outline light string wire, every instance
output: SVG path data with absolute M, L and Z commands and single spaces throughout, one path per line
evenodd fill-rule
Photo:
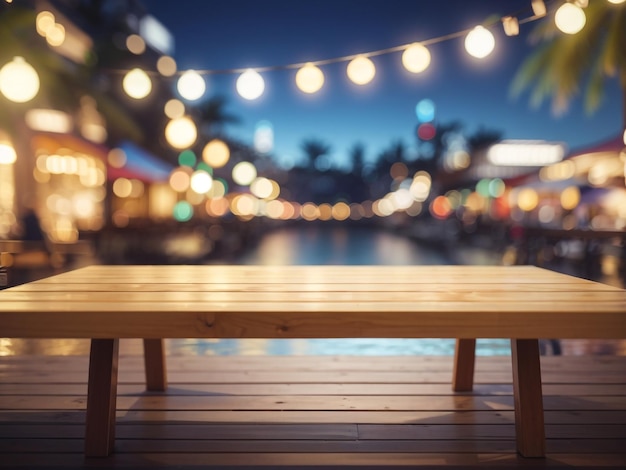
M 368 52 L 359 53 L 327 59 L 279 65 L 255 67 L 220 69 L 193 69 L 193 71 L 201 75 L 215 75 L 240 74 L 250 70 L 260 73 L 275 71 L 298 69 L 307 65 L 322 66 L 343 62 L 347 62 L 359 57 L 374 57 L 402 51 L 414 44 L 420 44 L 424 46 L 429 46 L 465 36 L 475 28 L 471 27 L 466 29 L 432 38 Z M 512 17 L 516 18 L 529 10 L 526 8 L 493 20 L 482 23 L 482 26 L 488 29 L 493 27 L 498 24 L 502 23 L 505 18 Z M 522 25 L 536 21 L 545 17 L 546 15 L 539 16 L 533 15 L 522 19 L 518 19 L 518 24 Z M 128 69 L 111 69 L 110 71 L 114 73 L 124 74 L 128 72 Z M 175 72 L 172 76 L 181 75 L 189 70 L 181 70 Z M 146 70 L 145 72 L 149 74 L 159 74 L 159 72 L 154 70 Z M 552 9 L 547 7 L 549 13 Z M 548 1 L 549 5 L 554 2 Z

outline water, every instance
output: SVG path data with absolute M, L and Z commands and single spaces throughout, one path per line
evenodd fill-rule
M 311 225 L 305 227 L 280 229 L 265 235 L 257 246 L 237 258 L 234 262 L 238 264 L 273 265 L 429 265 L 460 264 L 470 257 L 474 264 L 493 264 L 497 261 L 493 254 L 483 251 L 470 253 L 466 250 L 462 253 L 428 246 L 392 232 L 365 228 L 324 225 Z M 353 339 L 225 340 L 186 339 L 168 341 L 169 354 L 222 355 L 373 355 L 453 355 L 455 344 L 455 339 L 373 339 Z M 510 341 L 503 339 L 485 339 L 477 341 L 477 355 L 510 355 Z

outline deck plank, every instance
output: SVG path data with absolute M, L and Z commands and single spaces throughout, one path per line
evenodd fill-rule
M 382 468 L 419 465 L 443 468 L 489 467 L 536 468 L 538 462 L 516 456 L 510 357 L 476 357 L 476 392 L 455 394 L 451 391 L 452 357 L 326 357 L 224 356 L 214 357 L 168 356 L 170 384 L 166 392 L 146 392 L 142 356 L 123 355 L 119 362 L 116 453 L 96 462 L 98 466 L 175 468 L 212 465 L 217 466 L 365 466 Z M 83 447 L 88 359 L 83 356 L 32 356 L 0 357 L 0 467 L 81 468 L 84 464 Z M 542 468 L 624 468 L 626 464 L 626 357 L 612 356 L 541 357 L 544 395 L 547 458 L 539 462 Z

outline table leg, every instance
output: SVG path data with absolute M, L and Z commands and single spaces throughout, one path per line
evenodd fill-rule
M 540 362 L 538 339 L 511 339 L 514 397 L 517 450 L 523 457 L 545 457 L 545 437 Z
M 162 339 L 156 338 L 158 339 L 144 339 L 144 360 L 146 379 L 146 388 L 150 391 L 162 391 L 166 390 L 167 386 L 165 359 L 163 343 Z
M 85 453 L 86 457 L 106 457 L 112 452 L 115 438 L 115 421 L 119 339 L 92 339 L 91 344 L 88 385 L 88 392 L 86 414 Z
M 457 339 L 456 342 L 454 362 L 453 378 L 452 385 L 453 391 L 470 391 L 473 389 L 473 385 L 475 361 L 475 351 L 476 339 Z

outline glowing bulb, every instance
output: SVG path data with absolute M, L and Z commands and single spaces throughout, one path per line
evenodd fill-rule
M 348 65 L 347 70 L 347 74 L 351 81 L 359 85 L 364 85 L 372 81 L 376 72 L 373 62 L 368 58 L 364 56 L 359 56 L 351 61 Z
M 207 143 L 203 150 L 202 155 L 203 160 L 209 165 L 214 168 L 219 168 L 224 166 L 228 161 L 230 157 L 230 151 L 226 143 L 218 139 L 214 139 Z
M 205 171 L 201 170 L 196 170 L 192 175 L 190 181 L 190 186 L 193 191 L 199 194 L 204 194 L 210 191 L 213 184 L 213 179 L 209 173 Z
M 49 11 L 42 11 L 37 14 L 36 21 L 36 30 L 41 36 L 46 37 L 49 30 L 54 27 L 56 23 L 55 16 Z
M 189 70 L 182 74 L 177 83 L 177 89 L 181 96 L 186 99 L 192 101 L 199 99 L 206 92 L 206 83 L 202 76 L 194 70 Z
M 236 82 L 236 89 L 240 96 L 248 100 L 254 100 L 260 97 L 264 91 L 265 87 L 264 81 L 259 73 L 251 69 L 249 69 L 240 75 Z
M 232 175 L 233 181 L 237 184 L 241 186 L 246 186 L 252 183 L 257 176 L 257 171 L 255 167 L 252 163 L 246 161 L 242 161 L 234 166 L 232 171 Z
M 586 22 L 586 17 L 582 8 L 570 3 L 565 3 L 555 12 L 555 23 L 558 29 L 567 34 L 575 34 L 582 30 Z
M 128 72 L 123 79 L 123 86 L 124 90 L 131 98 L 138 99 L 145 98 L 150 92 L 152 88 L 152 84 L 148 75 L 143 70 L 136 68 Z
M 625 2 L 626 0 L 608 0 L 609 3 L 616 4 L 621 4 Z
M 324 83 L 324 73 L 316 66 L 309 63 L 297 71 L 295 80 L 297 85 L 300 90 L 306 93 L 314 93 L 320 90 Z
M 182 117 L 171 120 L 165 128 L 165 135 L 166 139 L 171 146 L 178 149 L 183 149 L 188 148 L 194 144 L 197 138 L 197 129 L 193 121 L 188 117 Z
M 402 55 L 402 63 L 407 70 L 413 73 L 419 73 L 425 70 L 429 65 L 431 60 L 431 56 L 429 51 L 426 47 L 419 43 L 414 43 L 405 50 Z
M 169 99 L 165 105 L 164 110 L 165 115 L 169 118 L 172 119 L 178 118 L 183 116 L 185 112 L 185 108 L 184 104 L 180 101 L 176 99 Z
M 60 24 L 55 24 L 46 31 L 46 40 L 49 45 L 55 47 L 61 46 L 65 40 L 66 35 L 64 26 Z
M 164 76 L 169 77 L 175 74 L 177 70 L 177 66 L 175 61 L 172 57 L 166 56 L 161 56 L 157 62 L 157 70 Z
M 12 164 L 16 161 L 17 157 L 15 150 L 10 143 L 4 142 L 0 142 L 0 164 L 6 164 L 4 165 Z
M 31 100 L 37 95 L 40 85 L 39 77 L 34 68 L 21 57 L 15 57 L 12 61 L 4 65 L 0 70 L 0 91 L 8 100 L 18 103 L 23 103 Z
M 129 51 L 135 55 L 139 55 L 144 53 L 146 49 L 146 44 L 143 38 L 136 34 L 132 34 L 126 38 L 126 46 Z
M 495 46 L 495 40 L 493 34 L 487 29 L 479 25 L 467 34 L 465 41 L 465 47 L 467 52 L 472 56 L 481 59 L 489 55 L 493 50 Z

